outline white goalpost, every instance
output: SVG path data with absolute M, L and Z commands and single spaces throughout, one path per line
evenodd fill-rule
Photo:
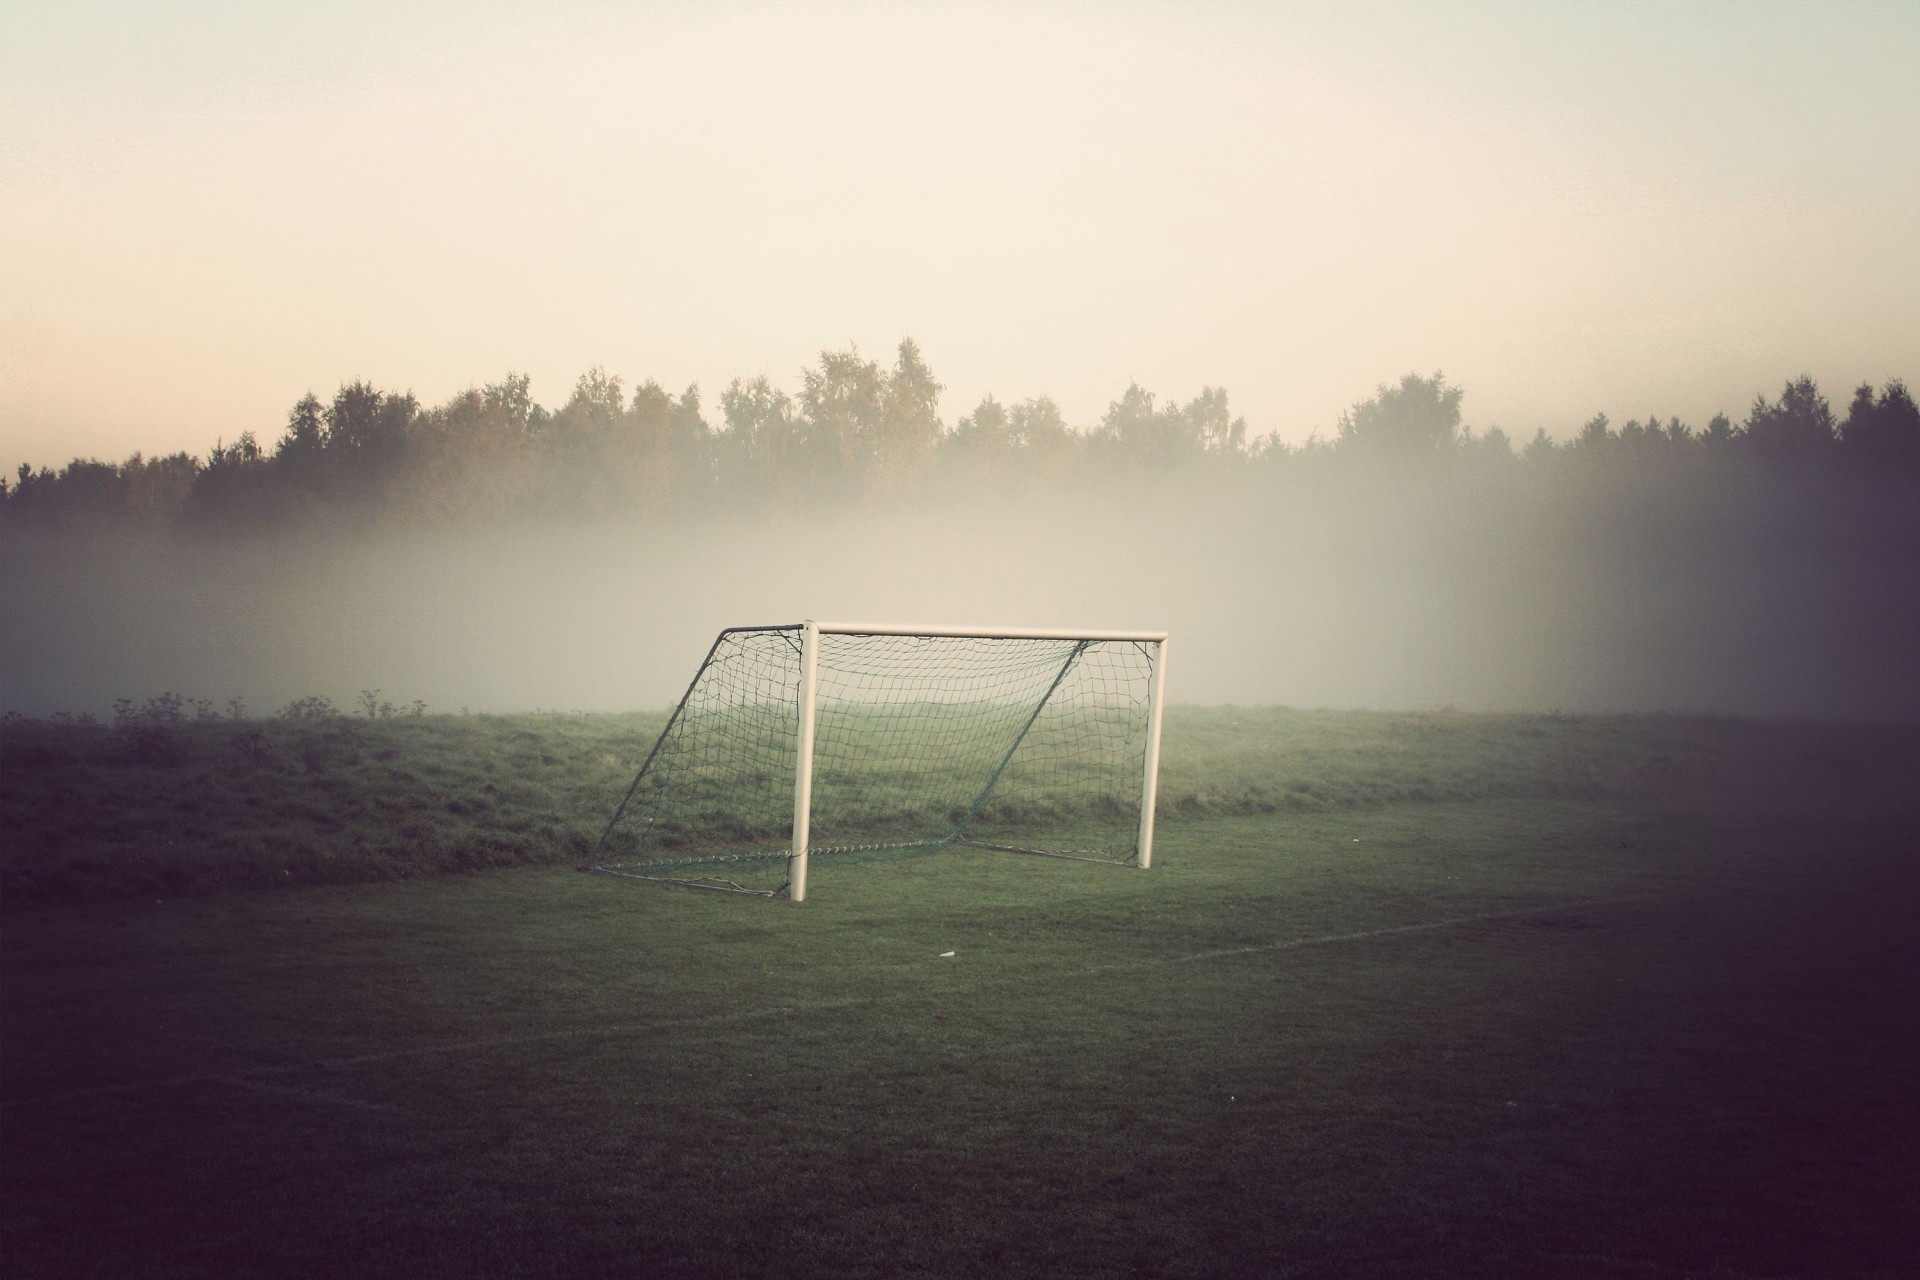
M 602 832 L 584 869 L 705 888 L 805 899 L 813 860 L 862 861 L 961 846 L 1150 867 L 1168 641 L 1165 632 L 939 626 L 809 621 L 722 630 Z

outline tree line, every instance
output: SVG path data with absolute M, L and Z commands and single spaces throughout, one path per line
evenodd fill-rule
M 597 367 L 581 377 L 557 411 L 534 403 L 526 375 L 514 374 L 434 406 L 356 380 L 326 402 L 309 392 L 293 406 L 278 437 L 265 444 L 251 431 L 215 444 L 203 460 L 183 452 L 115 463 L 84 459 L 0 478 L 0 520 L 16 528 L 137 523 L 228 530 L 334 517 L 461 521 L 523 517 L 668 519 L 727 509 L 790 511 L 867 507 L 933 496 L 1174 485 L 1183 479 L 1472 470 L 1476 474 L 1646 476 L 1757 468 L 1788 477 L 1870 477 L 1920 483 L 1920 410 L 1902 381 L 1860 385 L 1839 414 L 1808 376 L 1787 381 L 1777 399 L 1758 396 L 1741 422 L 1719 413 L 1702 428 L 1656 416 L 1616 426 L 1599 414 L 1563 443 L 1539 431 L 1528 441 L 1462 426 L 1463 390 L 1441 375 L 1408 374 L 1343 413 L 1334 434 L 1292 446 L 1271 437 L 1251 439 L 1223 389 L 1210 387 L 1182 404 L 1130 385 L 1092 428 L 1073 428 L 1047 395 L 1007 404 L 990 395 L 949 426 L 937 413 L 942 387 L 914 341 L 905 339 L 888 367 L 853 350 L 823 352 L 792 395 L 766 378 L 736 379 L 720 394 L 720 424 L 709 421 L 696 385 L 676 396 L 651 379 L 632 389 Z

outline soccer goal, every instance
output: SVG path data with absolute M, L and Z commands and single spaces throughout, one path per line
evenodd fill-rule
M 855 862 L 961 846 L 1149 867 L 1151 859 L 1167 643 L 1166 633 L 808 623 L 722 630 L 594 846 L 586 870 L 802 901 L 811 861 Z

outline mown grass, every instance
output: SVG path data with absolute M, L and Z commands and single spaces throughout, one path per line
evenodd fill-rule
M 664 722 L 661 715 L 550 715 L 190 722 L 156 732 L 12 719 L 0 724 L 0 905 L 12 907 L 113 896 L 175 896 L 218 889 L 395 880 L 516 865 L 572 865 L 584 857 Z M 1683 806 L 1697 798 L 1765 805 L 1778 795 L 1840 808 L 1920 773 L 1920 735 L 1901 728 L 1754 723 L 1712 718 L 1353 713 L 1176 706 L 1168 713 L 1161 793 L 1162 820 L 1176 823 L 1200 816 L 1314 813 L 1487 799 L 1587 799 Z
M 1911 923 L 1920 888 L 1912 731 L 1690 721 L 1338 716 L 1218 710 L 1183 714 L 1167 745 L 1177 804 L 1151 872 L 964 851 L 823 874 L 804 906 L 699 894 L 540 867 L 290 891 L 108 896 L 10 913 L 0 943 L 0 1270 L 18 1276 L 1210 1276 L 1895 1277 L 1920 1272 L 1920 940 Z M 617 755 L 609 721 L 396 722 L 392 761 L 373 745 L 314 774 L 402 767 L 453 790 L 424 765 L 456 731 L 531 768 L 571 727 Z M 1288 761 L 1322 790 L 1290 801 L 1298 774 L 1260 776 Z
M 1659 816 L 1583 801 L 1501 801 L 1287 817 L 1207 817 L 1168 831 L 1163 865 L 1148 873 L 967 852 L 865 868 L 798 908 L 536 869 L 414 883 L 61 907 L 11 917 L 4 937 L 5 1133 L 0 1258 L 19 1275 L 1638 1276 L 1895 1276 L 1920 1259 L 1920 1104 L 1909 1087 L 1920 1058 L 1911 817 Z

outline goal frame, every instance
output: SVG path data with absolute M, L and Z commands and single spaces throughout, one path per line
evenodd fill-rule
M 798 623 L 723 628 L 708 653 L 708 662 L 729 634 L 765 631 L 798 631 L 800 635 L 799 701 L 791 837 L 785 895 L 790 902 L 804 902 L 807 891 L 821 640 L 826 635 L 1134 643 L 1155 645 L 1150 682 L 1134 866 L 1143 870 L 1151 867 L 1169 633 L 1162 631 L 1137 631 L 937 625 L 885 622 L 807 621 Z M 620 820 L 653 759 L 667 739 L 706 667 L 704 661 L 594 848 L 596 855 Z M 1002 762 L 1004 767 L 1058 687 L 1058 679 L 1039 702 Z M 1063 858 L 1074 855 L 982 845 Z M 989 792 L 998 778 L 998 770 L 988 784 Z

